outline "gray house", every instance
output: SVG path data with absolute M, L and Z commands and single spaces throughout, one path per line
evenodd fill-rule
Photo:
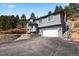
M 29 33 L 37 33 L 41 35 L 41 36 L 52 37 L 62 37 L 62 33 L 63 35 L 66 30 L 66 25 L 64 19 L 64 12 L 58 12 L 56 13 L 51 13 L 53 14 L 43 16 L 37 19 L 29 19 L 29 22 L 27 24 L 27 28 Z

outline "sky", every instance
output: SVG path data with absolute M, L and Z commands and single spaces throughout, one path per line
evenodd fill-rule
M 54 10 L 56 5 L 60 6 L 61 5 L 64 9 L 64 6 L 69 5 L 66 3 L 0 3 L 0 15 L 17 15 L 17 13 L 20 17 L 22 14 L 25 14 L 28 19 L 33 11 L 34 14 L 35 12 L 36 18 L 38 16 L 39 17 L 45 15 L 50 11 L 54 12 Z

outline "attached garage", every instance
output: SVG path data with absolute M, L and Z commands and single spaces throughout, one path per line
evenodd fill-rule
M 42 35 L 48 37 L 58 37 L 59 36 L 58 33 L 59 30 L 57 29 L 54 29 L 50 30 L 43 30 L 43 31 Z
M 56 26 L 52 26 L 52 27 L 40 28 L 39 30 L 39 34 L 41 34 L 41 36 L 46 37 L 62 37 L 62 26 L 60 25 Z

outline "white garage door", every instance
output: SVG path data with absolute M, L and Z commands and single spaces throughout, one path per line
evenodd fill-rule
M 43 36 L 50 37 L 58 37 L 58 29 L 54 29 L 56 30 L 43 30 Z

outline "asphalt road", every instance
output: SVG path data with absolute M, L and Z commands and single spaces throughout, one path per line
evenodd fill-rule
M 0 56 L 79 56 L 79 43 L 65 41 L 59 38 L 48 38 L 41 37 L 31 40 L 25 40 L 21 41 L 23 40 L 19 41 L 10 43 L 0 44 Z

